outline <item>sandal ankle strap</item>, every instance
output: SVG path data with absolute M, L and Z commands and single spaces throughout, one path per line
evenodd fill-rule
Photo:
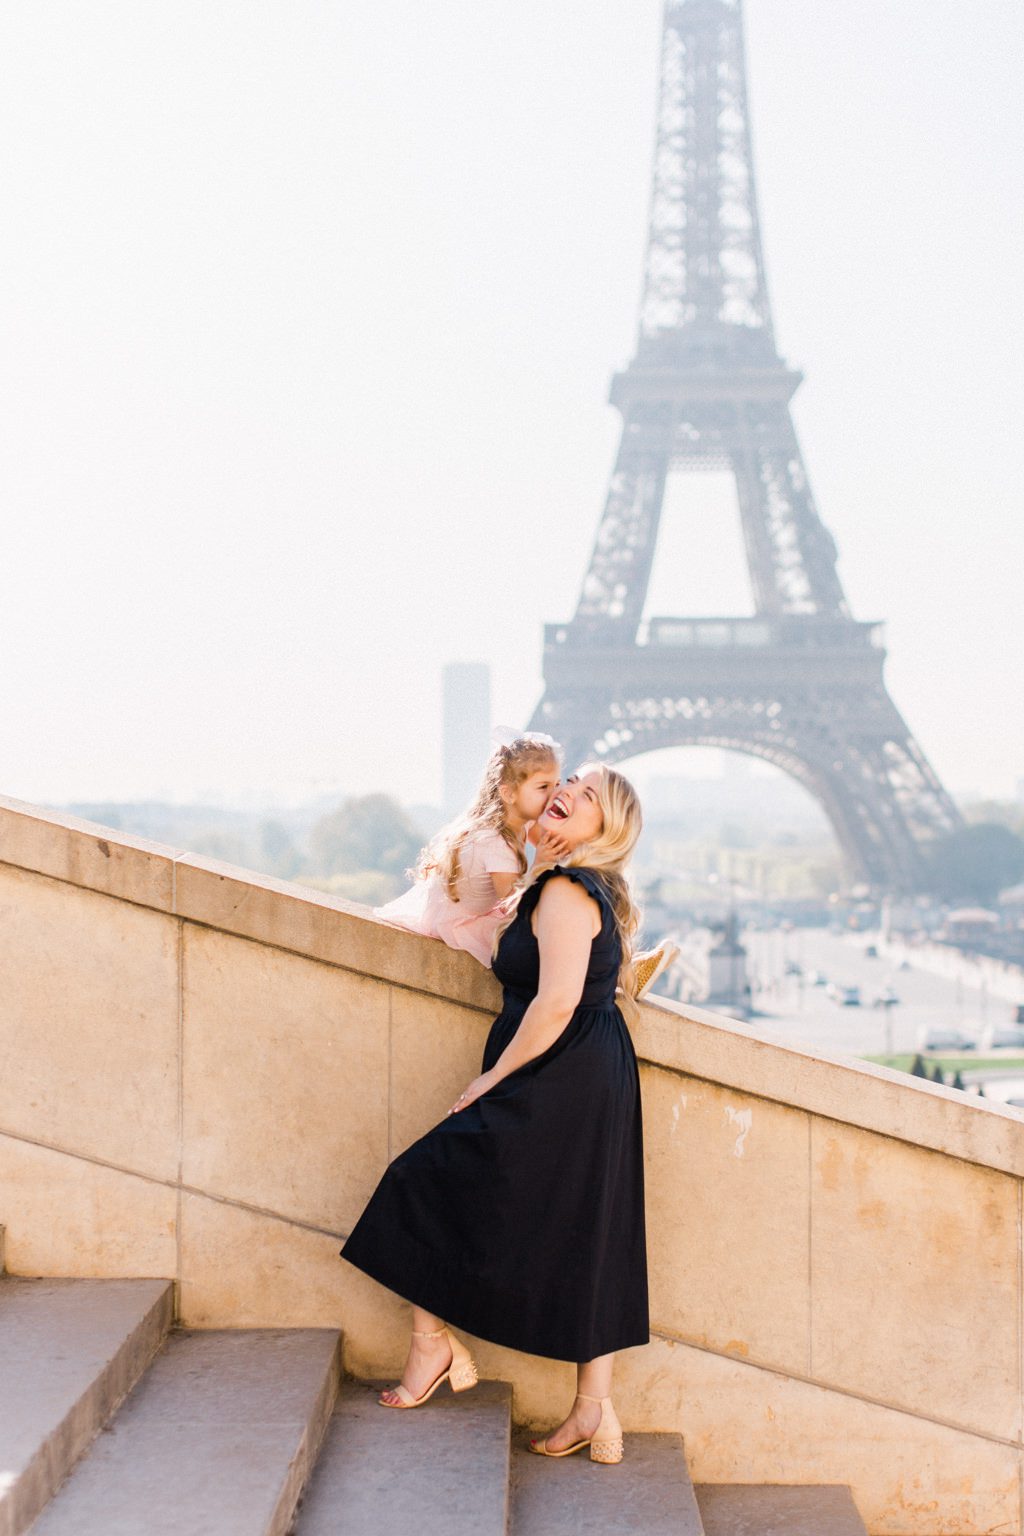
M 578 1392 L 576 1395 L 577 1397 L 587 1401 L 591 1401 L 604 1404 L 602 1403 L 611 1402 L 611 1397 L 596 1397 Z
M 441 1329 L 432 1331 L 412 1330 L 413 1336 L 420 1337 L 437 1338 L 445 1335 L 448 1331 L 445 1325 Z

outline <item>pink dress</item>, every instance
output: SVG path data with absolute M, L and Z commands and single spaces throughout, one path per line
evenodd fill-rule
M 492 875 L 498 873 L 518 874 L 521 867 L 516 855 L 499 832 L 482 831 L 470 835 L 460 850 L 460 875 L 457 883 L 458 901 L 451 900 L 445 883 L 436 874 L 417 882 L 404 894 L 386 905 L 374 909 L 374 915 L 396 925 L 442 940 L 452 948 L 468 950 L 483 966 L 490 967 L 495 933 L 504 915 L 499 906 Z

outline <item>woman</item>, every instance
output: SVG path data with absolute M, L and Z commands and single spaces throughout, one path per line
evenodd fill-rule
M 634 989 L 629 956 L 638 917 L 623 874 L 643 824 L 636 792 L 623 776 L 602 765 L 583 767 L 552 799 L 541 818 L 542 829 L 558 833 L 570 851 L 560 864 L 528 877 L 497 945 L 493 968 L 504 989 L 504 1005 L 484 1045 L 483 1067 L 442 1121 L 391 1164 L 341 1252 L 344 1258 L 413 1303 L 413 1333 L 401 1383 L 379 1398 L 386 1407 L 419 1407 L 446 1378 L 456 1391 L 474 1385 L 476 1369 L 465 1347 L 451 1336 L 442 1318 L 490 1341 L 541 1356 L 577 1362 L 578 1397 L 560 1427 L 530 1447 L 543 1455 L 563 1455 L 589 1444 L 594 1460 L 621 1461 L 621 1430 L 610 1399 L 614 1351 L 649 1341 L 639 1074 L 632 1042 L 615 998 L 617 985 L 628 998 Z

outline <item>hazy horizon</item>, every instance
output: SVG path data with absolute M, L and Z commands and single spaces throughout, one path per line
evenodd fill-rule
M 490 662 L 496 721 L 522 724 L 539 698 L 542 625 L 572 615 L 620 430 L 606 385 L 632 353 L 645 236 L 661 8 L 658 0 L 485 9 L 463 0 L 336 8 L 317 0 L 282 3 L 34 0 L 2 18 L 3 402 L 8 430 L 0 461 L 7 530 L 0 580 L 4 754 L 0 793 L 45 803 L 317 792 L 335 784 L 427 804 L 440 798 L 440 669 L 452 659 Z M 1018 5 L 996 0 L 968 13 L 950 0 L 828 8 L 803 0 L 746 0 L 754 155 L 779 351 L 806 375 L 793 410 L 817 504 L 840 549 L 839 571 L 856 618 L 886 620 L 891 694 L 949 790 L 1010 797 L 1024 774 L 1021 692 L 1022 622 L 1020 219 L 1022 168 L 1017 72 L 1024 26 Z M 669 504 L 649 608 L 749 605 L 735 527 L 715 476 L 699 516 Z

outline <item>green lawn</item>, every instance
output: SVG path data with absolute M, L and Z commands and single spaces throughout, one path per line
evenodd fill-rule
M 993 1057 L 978 1053 L 965 1052 L 952 1054 L 926 1055 L 925 1061 L 930 1072 L 938 1062 L 944 1074 L 952 1075 L 956 1070 L 997 1069 L 1024 1069 L 1024 1057 Z M 862 1059 L 909 1073 L 915 1057 L 915 1052 L 906 1054 L 867 1056 Z

